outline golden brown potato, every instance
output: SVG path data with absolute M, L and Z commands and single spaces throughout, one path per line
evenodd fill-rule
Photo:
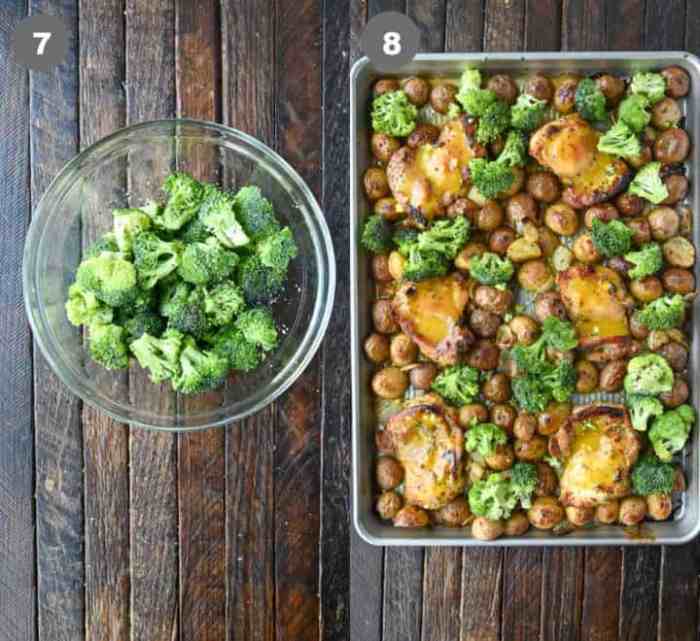
M 530 524 L 527 515 L 524 511 L 519 510 L 512 513 L 510 517 L 505 521 L 504 530 L 504 534 L 510 537 L 521 536 L 525 534 L 529 528 Z
M 429 123 L 417 123 L 415 128 L 408 137 L 406 142 L 409 147 L 416 148 L 428 144 L 433 144 L 438 140 L 440 132 L 439 128 Z
M 641 522 L 645 517 L 647 508 L 645 499 L 642 497 L 634 496 L 630 496 L 620 500 L 619 515 L 619 520 L 622 525 L 627 526 L 635 525 Z
M 402 87 L 410 102 L 418 107 L 422 107 L 428 102 L 430 95 L 430 87 L 427 81 L 418 77 L 412 77 L 405 80 Z
M 530 345 L 535 341 L 539 332 L 539 328 L 538 324 L 535 320 L 528 316 L 522 314 L 513 317 L 508 325 L 512 331 L 516 341 L 523 345 Z
M 683 117 L 683 114 L 679 105 L 674 99 L 667 97 L 655 104 L 652 110 L 652 124 L 659 129 L 665 129 L 677 126 Z
M 437 367 L 431 363 L 423 363 L 411 369 L 409 375 L 410 382 L 413 387 L 420 390 L 429 390 L 438 372 Z
M 492 341 L 485 339 L 479 339 L 476 343 L 468 355 L 466 360 L 469 366 L 485 371 L 493 370 L 497 368 L 500 357 L 500 351 L 496 345 Z
M 690 268 L 695 264 L 695 248 L 688 240 L 680 236 L 677 236 L 666 241 L 663 245 L 663 252 L 665 260 L 673 267 Z
M 485 231 L 493 231 L 502 225 L 504 216 L 503 214 L 503 210 L 497 201 L 489 200 L 484 205 L 477 213 L 475 222 L 478 229 Z
M 376 81 L 373 88 L 373 92 L 375 96 L 378 96 L 387 93 L 399 90 L 400 85 L 397 79 L 391 78 L 384 78 Z
M 579 226 L 579 221 L 578 216 L 575 210 L 564 202 L 559 202 L 551 205 L 546 209 L 544 219 L 546 226 L 555 233 L 564 236 L 571 236 L 575 234 Z
M 388 266 L 389 261 L 387 255 L 379 254 L 375 254 L 372 258 L 372 273 L 374 280 L 381 283 L 384 282 L 384 283 L 392 281 L 393 279 Z
M 528 291 L 535 293 L 539 293 L 550 289 L 554 284 L 554 277 L 546 262 L 542 260 L 532 260 L 526 262 L 519 267 L 517 275 L 519 285 Z
M 538 201 L 546 203 L 553 203 L 559 198 L 561 191 L 559 180 L 553 173 L 546 171 L 537 171 L 529 176 L 527 180 L 526 187 L 529 194 Z
M 639 196 L 626 192 L 622 192 L 615 200 L 615 204 L 620 214 L 624 217 L 633 217 L 639 215 L 642 211 L 644 207 L 644 200 Z
M 664 205 L 672 205 L 677 203 L 686 197 L 689 187 L 689 183 L 686 176 L 679 174 L 672 174 L 662 179 L 669 195 L 660 203 Z
M 476 335 L 481 338 L 491 338 L 495 336 L 502 321 L 501 317 L 491 312 L 477 308 L 472 311 L 469 321 L 469 325 Z
M 572 74 L 565 74 L 554 78 L 553 77 L 552 82 L 554 86 L 553 105 L 554 109 L 561 114 L 568 114 L 574 111 L 575 105 L 575 95 L 577 87 L 579 81 L 579 77 Z
M 641 302 L 645 303 L 650 302 L 662 296 L 663 294 L 663 287 L 660 279 L 655 276 L 647 276 L 647 277 L 632 280 L 630 284 L 630 291 L 635 298 Z
M 471 521 L 472 516 L 467 499 L 461 496 L 454 499 L 444 506 L 432 513 L 435 524 L 450 527 L 464 527 Z
M 400 366 L 405 366 L 415 362 L 418 354 L 418 349 L 416 344 L 412 341 L 410 337 L 403 333 L 399 333 L 392 337 L 390 345 L 390 353 L 393 364 Z
M 389 491 L 381 494 L 377 500 L 376 509 L 380 517 L 385 520 L 390 520 L 394 518 L 402 507 L 403 503 L 402 498 L 395 492 Z
M 513 104 L 516 100 L 518 93 L 518 89 L 516 84 L 510 75 L 504 74 L 495 74 L 488 79 L 486 86 L 487 89 L 493 91 L 498 98 L 509 104 Z
M 648 221 L 644 218 L 631 218 L 626 221 L 626 225 L 632 232 L 632 241 L 638 248 L 647 243 L 651 240 L 651 230 Z
M 534 310 L 537 318 L 542 324 L 549 316 L 554 316 L 562 320 L 567 320 L 566 310 L 558 292 L 554 291 L 540 293 L 536 296 L 534 304 Z
M 688 135 L 683 129 L 677 128 L 672 128 L 661 133 L 654 144 L 654 155 L 657 160 L 665 164 L 682 163 L 687 158 L 690 148 L 690 141 Z
M 392 136 L 388 134 L 377 132 L 373 132 L 371 139 L 371 147 L 373 155 L 379 160 L 385 163 L 388 162 L 391 157 L 400 147 L 400 142 Z
M 462 197 L 457 199 L 447 207 L 447 213 L 448 217 L 453 218 L 461 215 L 467 217 L 468 220 L 473 223 L 476 217 L 476 213 L 480 209 L 480 205 L 466 197 Z
M 618 391 L 622 388 L 627 366 L 626 361 L 617 360 L 607 363 L 600 372 L 600 379 L 599 386 L 602 391 L 607 392 L 614 392 Z
M 603 74 L 598 76 L 595 81 L 598 87 L 604 95 L 608 103 L 613 106 L 617 105 L 625 91 L 625 84 L 624 80 L 616 76 L 609 74 Z
M 454 85 L 446 83 L 442 83 L 434 85 L 430 93 L 430 104 L 435 111 L 442 114 L 446 114 L 450 105 L 454 100 L 457 90 L 457 89 Z
M 496 403 L 490 407 L 490 421 L 496 425 L 503 428 L 506 432 L 511 433 L 513 429 L 513 424 L 517 415 L 517 413 L 513 406 L 505 403 Z
M 502 315 L 508 311 L 513 302 L 513 293 L 509 290 L 503 290 L 487 285 L 479 285 L 474 292 L 474 301 L 477 306 L 487 311 Z
M 547 258 L 553 258 L 555 253 L 561 246 L 559 237 L 547 227 L 540 227 L 538 230 L 538 243 L 542 251 L 542 255 Z
M 666 81 L 666 94 L 673 98 L 679 98 L 688 94 L 690 82 L 689 77 L 686 71 L 680 67 L 676 66 L 670 66 L 661 71 Z
M 503 444 L 496 446 L 495 451 L 484 459 L 489 468 L 496 471 L 503 471 L 509 469 L 513 466 L 514 458 L 513 447 L 509 444 Z
M 508 246 L 507 256 L 513 263 L 521 263 L 542 257 L 542 250 L 538 242 L 521 236 Z
M 682 492 L 687 489 L 687 485 L 684 472 L 681 466 L 675 466 L 674 473 L 674 479 L 672 491 L 675 492 Z
M 527 441 L 516 439 L 514 443 L 514 452 L 517 459 L 528 462 L 533 462 L 540 461 L 547 453 L 547 441 L 543 436 L 535 435 L 534 437 Z
M 614 499 L 601 504 L 595 508 L 595 519 L 598 523 L 605 524 L 613 524 L 619 519 L 620 504 L 618 500 Z
M 376 331 L 383 334 L 390 334 L 398 331 L 398 327 L 393 318 L 391 301 L 383 299 L 375 302 L 372 309 L 372 314 L 374 326 Z
M 484 517 L 476 517 L 472 523 L 471 528 L 471 532 L 473 537 L 479 540 L 493 540 L 501 536 L 504 531 L 504 525 L 503 521 L 492 521 Z
M 652 146 L 648 144 L 644 144 L 641 151 L 637 156 L 627 158 L 628 163 L 635 169 L 639 169 L 652 160 L 653 156 Z
M 391 197 L 384 197 L 386 198 L 381 198 L 374 203 L 374 212 L 390 222 L 396 221 L 403 217 L 403 213 L 398 210 L 396 200 Z
M 555 497 L 551 496 L 542 496 L 535 499 L 527 514 L 530 524 L 537 529 L 546 530 L 550 530 L 564 519 L 564 510 Z
M 389 339 L 384 335 L 376 333 L 371 333 L 365 340 L 364 345 L 365 353 L 368 359 L 375 364 L 379 364 L 388 360 L 389 356 Z
M 681 372 L 685 370 L 688 362 L 689 351 L 686 346 L 678 342 L 670 341 L 659 348 L 658 353 L 663 356 L 674 371 Z
M 581 262 L 587 264 L 591 264 L 601 261 L 601 256 L 595 247 L 595 246 L 589 233 L 583 233 L 576 238 L 572 246 L 572 250 L 576 259 Z
M 662 274 L 662 281 L 665 289 L 671 293 L 685 295 L 695 290 L 695 279 L 693 273 L 689 270 L 677 268 L 667 268 Z
M 462 406 L 459 411 L 459 424 L 465 429 L 470 427 L 475 423 L 487 422 L 489 417 L 489 412 L 485 405 L 478 403 L 473 403 Z
M 422 508 L 412 505 L 406 505 L 398 511 L 393 520 L 394 527 L 425 527 L 429 525 L 429 517 L 427 512 Z
M 507 376 L 501 372 L 497 372 L 490 377 L 482 386 L 482 394 L 486 400 L 496 403 L 502 403 L 509 400 L 511 395 L 510 382 Z
M 509 247 L 514 241 L 516 236 L 515 231 L 509 227 L 499 227 L 490 234 L 489 239 L 489 250 L 498 254 L 506 254 Z
M 403 397 L 409 383 L 408 376 L 401 369 L 394 367 L 386 367 L 376 372 L 372 380 L 372 389 L 377 396 L 384 399 L 397 399 Z
M 616 207 L 611 203 L 602 203 L 589 207 L 584 214 L 584 223 L 587 229 L 592 229 L 594 220 L 598 219 L 606 223 L 619 218 L 619 213 Z
M 535 416 L 526 412 L 521 412 L 517 415 L 513 425 L 513 434 L 516 439 L 522 441 L 530 441 L 534 436 L 537 429 L 537 420 Z
M 539 100 L 543 100 L 548 102 L 552 99 L 553 89 L 549 79 L 544 74 L 534 74 L 527 79 L 523 89 L 523 93 L 530 95 Z
M 671 391 L 659 394 L 659 398 L 666 408 L 675 408 L 683 404 L 688 400 L 689 394 L 689 388 L 687 382 L 678 376 L 676 376 Z
M 677 235 L 679 230 L 680 222 L 679 216 L 675 210 L 667 206 L 655 207 L 648 215 L 648 222 L 653 238 L 658 241 L 665 241 Z
M 521 225 L 528 220 L 536 224 L 539 217 L 539 209 L 535 200 L 528 192 L 521 192 L 508 199 L 506 206 L 506 218 L 509 226 L 518 231 Z
M 404 476 L 404 470 L 400 463 L 394 458 L 390 456 L 380 456 L 377 461 L 376 466 L 376 481 L 380 489 L 385 490 L 393 490 L 403 482 Z
M 574 365 L 577 373 L 577 379 L 576 388 L 578 393 L 585 394 L 593 392 L 598 386 L 599 377 L 597 368 L 590 361 L 580 360 Z
M 397 251 L 392 251 L 389 256 L 388 261 L 388 268 L 390 273 L 394 280 L 400 281 L 402 279 L 405 266 L 407 260 Z
M 367 197 L 370 201 L 375 201 L 380 199 L 389 195 L 390 191 L 386 173 L 383 169 L 376 167 L 367 169 L 365 173 L 363 181 L 365 190 Z
M 646 497 L 647 509 L 647 513 L 650 518 L 657 521 L 662 521 L 667 519 L 671 516 L 672 510 L 672 500 L 670 494 L 653 494 Z
M 568 402 L 550 402 L 544 411 L 539 414 L 537 420 L 537 430 L 540 435 L 547 436 L 556 433 L 567 420 L 571 413 L 571 404 Z
M 535 463 L 537 469 L 538 481 L 535 490 L 535 495 L 539 497 L 552 495 L 556 492 L 558 485 L 558 478 L 553 468 L 546 463 L 542 462 Z
M 594 520 L 595 512 L 594 508 L 586 508 L 570 506 L 565 507 L 565 514 L 568 521 L 576 527 L 582 527 L 587 525 Z
M 480 255 L 488 251 L 488 249 L 483 243 L 471 241 L 467 243 L 460 253 L 456 256 L 454 263 L 457 268 L 461 270 L 468 271 L 469 269 L 469 262 L 472 256 Z
M 525 183 L 525 179 L 526 177 L 524 169 L 520 167 L 512 167 L 511 170 L 514 176 L 514 179 L 509 188 L 503 191 L 499 196 L 502 198 L 508 198 L 516 194 L 522 190 Z

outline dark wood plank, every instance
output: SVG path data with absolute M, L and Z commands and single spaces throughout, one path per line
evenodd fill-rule
M 462 561 L 462 548 L 428 548 L 425 552 L 425 567 L 423 583 L 423 602 L 421 640 L 426 641 L 432 641 L 455 640 L 459 638 L 461 623 L 460 619 L 461 611 Z
M 114 640 L 129 638 L 129 501 L 128 468 L 128 429 L 88 406 L 84 406 L 82 417 L 83 428 L 85 516 L 85 625 L 87 639 Z M 124 53 L 123 13 L 125 8 L 123 0 L 81 0 L 79 9 L 80 81 L 80 134 L 81 148 L 91 144 L 125 124 L 125 103 L 123 87 Z M 106 229 L 99 227 L 97 219 L 83 217 L 83 244 L 87 244 Z M 115 377 L 114 393 L 123 398 L 128 394 L 127 379 Z M 89 202 L 89 207 L 100 207 L 104 204 Z M 103 28 L 105 24 L 113 25 L 108 31 Z
M 420 40 L 419 51 L 426 52 L 440 52 L 444 50 L 445 42 L 446 4 L 437 2 L 426 2 L 423 0 L 407 0 L 405 12 L 415 23 L 420 31 Z
M 270 406 L 256 415 L 227 427 L 226 434 L 226 511 L 227 638 L 234 640 L 271 641 L 275 637 L 274 601 L 274 503 L 273 476 L 275 437 L 275 406 Z M 221 5 L 222 40 L 223 121 L 256 137 L 271 145 L 274 141 L 274 47 L 274 11 L 271 1 L 256 5 L 229 0 Z
M 34 406 L 36 489 L 37 598 L 37 630 L 40 638 L 68 641 L 83 639 L 85 634 L 84 616 L 83 479 L 82 435 L 80 423 L 80 401 L 66 389 L 35 346 L 34 351 Z M 65 20 L 69 36 L 68 54 L 60 64 L 47 73 L 30 73 L 31 171 L 32 200 L 36 204 L 51 180 L 78 151 L 78 0 L 64 0 L 58 4 L 42 0 L 33 0 L 30 13 L 59 15 Z M 78 236 L 72 248 L 73 258 L 77 263 L 81 253 L 81 241 Z
M 660 549 L 654 548 L 629 547 L 624 549 L 623 556 L 620 612 L 619 617 L 619 639 L 627 641 L 655 641 L 657 637 L 659 592 L 660 562 Z
M 649 0 L 645 3 L 644 44 L 644 50 L 679 50 L 684 48 L 685 40 L 686 12 L 686 0 Z M 698 4 L 690 0 L 689 5 Z
M 608 46 L 610 50 L 637 50 L 643 48 L 644 23 L 644 16 L 638 0 L 619 0 L 618 2 L 608 3 L 606 9 L 607 14 L 606 19 L 608 38 Z
M 605 12 L 607 4 L 606 0 L 563 0 L 562 17 L 562 50 L 605 50 L 608 42 L 606 27 Z
M 178 638 L 178 532 L 176 450 L 176 438 L 174 434 L 152 432 L 133 428 L 130 437 L 130 549 L 131 571 L 131 637 L 141 641 L 174 639 Z M 127 0 L 126 15 L 126 60 L 127 116 L 129 124 L 157 118 L 167 118 L 175 115 L 175 13 L 174 0 L 155 0 L 147 3 Z M 157 389 L 148 381 L 146 373 L 137 366 L 130 370 L 130 396 L 134 402 L 153 411 L 173 411 L 176 398 L 166 383 Z M 131 157 L 129 161 L 129 191 L 132 204 L 137 204 L 154 195 L 153 188 L 147 183 L 155 168 L 144 168 L 142 159 Z M 162 158 L 164 165 L 172 167 L 172 158 Z
M 589 641 L 608 641 L 618 638 L 619 604 L 619 598 L 621 586 L 621 560 L 622 554 L 620 548 L 608 548 L 596 547 L 586 549 L 584 589 L 580 638 Z
M 525 0 L 486 0 L 485 6 L 484 29 L 484 51 L 518 51 L 523 48 L 525 40 L 524 34 L 526 5 Z
M 445 51 L 473 52 L 481 50 L 483 42 L 483 22 L 484 0 L 447 0 L 446 4 Z
M 685 42 L 684 49 L 697 55 L 700 51 L 700 5 L 696 2 L 688 2 L 686 9 Z
M 462 580 L 461 619 L 462 624 L 460 641 L 500 641 L 502 601 L 503 569 L 503 554 L 501 550 L 491 549 L 465 548 L 463 552 Z
M 658 636 L 659 641 L 697 641 L 697 633 L 699 621 L 698 610 L 699 586 L 698 577 L 700 565 L 700 553 L 697 540 L 683 546 L 670 546 L 663 549 L 660 586 Z
M 583 593 L 584 553 L 580 548 L 561 548 L 543 550 L 541 623 L 541 641 L 557 641 L 565 639 L 569 641 L 578 641 L 581 621 L 581 609 Z
M 559 50 L 561 45 L 561 0 L 527 0 L 525 19 L 525 49 L 532 51 L 540 51 Z
M 402 13 L 406 13 L 406 4 L 407 0 L 367 0 L 367 16 L 368 20 L 380 13 L 387 11 L 394 11 Z
M 382 641 L 418 641 L 421 637 L 423 602 L 431 596 L 423 593 L 423 575 L 424 553 L 423 548 L 405 547 L 389 547 L 385 552 L 383 623 Z
M 3 117 L 0 123 L 0 138 L 3 142 L 0 151 L 0 225 L 3 231 L 0 241 L 0 330 L 3 345 L 0 349 L 0 368 L 7 382 L 0 391 L 0 539 L 0 565 L 3 569 L 2 589 L 3 597 L 0 601 L 0 630 L 7 641 L 32 640 L 36 637 L 34 516 L 33 512 L 34 472 L 32 418 L 32 354 L 29 328 L 23 308 L 21 274 L 23 244 L 30 214 L 29 172 L 28 73 L 9 54 L 10 38 L 18 23 L 26 14 L 26 2 L 15 0 L 0 4 L 0 34 L 3 54 L 0 60 L 0 76 L 3 86 Z
M 503 639 L 528 641 L 540 637 L 540 617 L 542 582 L 542 550 L 527 548 L 513 548 L 505 551 L 504 557 L 503 598 L 501 625 L 501 633 Z

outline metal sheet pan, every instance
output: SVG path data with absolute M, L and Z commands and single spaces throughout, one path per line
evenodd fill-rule
M 360 536 L 372 545 L 460 546 L 486 545 L 495 546 L 543 546 L 681 544 L 689 541 L 700 532 L 700 427 L 696 426 L 684 458 L 687 481 L 687 490 L 671 521 L 645 524 L 644 531 L 652 535 L 645 538 L 629 537 L 620 526 L 601 526 L 562 536 L 530 530 L 524 537 L 502 538 L 489 543 L 473 539 L 468 531 L 445 528 L 419 529 L 396 528 L 380 520 L 373 510 L 375 491 L 373 480 L 374 443 L 373 439 L 375 424 L 369 386 L 371 367 L 362 355 L 362 340 L 371 326 L 368 262 L 358 243 L 360 222 L 367 214 L 368 206 L 362 190 L 361 178 L 370 161 L 368 122 L 367 114 L 372 83 L 380 75 L 364 57 L 354 65 L 351 72 L 350 164 L 351 242 L 351 306 L 353 414 L 353 522 Z M 691 186 L 688 204 L 694 213 L 700 211 L 700 146 L 697 142 L 700 131 L 700 104 L 695 97 L 700 90 L 700 59 L 687 52 L 608 52 L 556 53 L 463 54 L 420 54 L 402 70 L 401 76 L 417 74 L 426 77 L 457 77 L 468 64 L 491 72 L 506 71 L 514 74 L 538 71 L 549 73 L 568 71 L 591 73 L 605 70 L 626 74 L 641 70 L 656 69 L 673 64 L 683 67 L 691 77 L 691 98 L 685 101 L 686 129 L 695 143 L 687 165 Z M 693 406 L 700 407 L 700 385 L 694 384 L 694 373 L 700 367 L 700 341 L 693 336 L 689 370 Z M 693 238 L 696 247 L 700 247 L 700 224 L 694 223 Z M 693 306 L 693 319 L 700 303 L 697 299 Z M 695 264 L 696 279 L 700 280 L 699 267 Z

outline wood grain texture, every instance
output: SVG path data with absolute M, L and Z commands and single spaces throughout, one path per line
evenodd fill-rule
M 686 0 L 647 0 L 645 4 L 644 43 L 644 50 L 678 50 L 683 49 L 685 41 L 686 9 Z M 698 4 L 690 0 L 689 5 Z
M 458 548 L 430 548 L 425 550 L 423 589 L 423 606 L 421 628 L 421 641 L 441 641 L 449 639 L 454 640 L 459 639 L 461 624 L 460 616 L 461 612 L 462 560 L 462 550 Z
M 460 641 L 499 641 L 501 637 L 501 625 L 503 573 L 503 551 L 496 549 L 465 548 L 463 552 L 462 573 L 461 628 Z
M 527 0 L 525 18 L 525 49 L 531 51 L 558 51 L 561 46 L 561 0 Z
M 620 548 L 596 548 L 586 548 L 584 589 L 580 637 L 588 641 L 609 641 L 617 638 L 618 632 L 619 610 L 619 598 L 621 586 L 621 560 L 622 554 Z
M 637 50 L 643 48 L 644 26 L 644 14 L 638 0 L 619 0 L 618 2 L 608 3 L 606 8 L 607 14 L 606 19 L 608 39 L 608 46 L 610 50 Z
M 446 3 L 434 2 L 425 2 L 422 0 L 407 0 L 405 13 L 416 23 L 420 33 L 420 40 L 419 51 L 424 52 L 440 52 L 444 50 L 445 42 Z
M 584 551 L 580 548 L 543 549 L 541 621 L 541 641 L 557 641 L 565 639 L 569 641 L 577 641 L 583 637 L 579 636 L 581 618 L 581 608 L 583 593 L 584 561 Z
M 696 633 L 700 622 L 698 614 L 700 553 L 697 540 L 683 546 L 667 546 L 663 550 L 660 574 L 660 592 L 658 604 L 658 641 L 697 641 Z
M 394 11 L 402 13 L 406 13 L 406 6 L 407 0 L 367 0 L 367 19 L 369 20 L 379 13 L 387 11 Z
M 563 0 L 562 17 L 562 50 L 605 50 L 608 43 L 605 12 L 607 4 L 606 0 Z
M 85 637 L 84 612 L 83 479 L 82 434 L 80 423 L 81 403 L 63 386 L 35 345 L 34 350 L 34 397 L 37 575 L 37 628 L 39 637 L 61 641 L 77 641 Z M 58 4 L 42 0 L 32 0 L 30 13 L 59 15 L 65 21 L 69 36 L 68 53 L 62 62 L 47 73 L 30 73 L 31 171 L 32 202 L 37 202 L 55 175 L 78 152 L 78 0 L 64 0 Z M 81 254 L 81 240 L 78 236 L 66 255 L 77 263 Z
M 661 559 L 661 549 L 657 547 L 653 548 L 640 548 L 630 547 L 623 550 L 621 596 L 619 622 L 619 639 L 626 641 L 654 641 L 657 637 L 660 565 Z
M 483 16 L 485 0 L 446 0 L 445 37 L 445 51 L 452 52 L 458 51 L 465 52 L 473 52 L 482 50 L 483 38 Z
M 383 591 L 383 641 L 417 641 L 421 639 L 422 615 L 424 598 L 430 599 L 432 595 L 423 595 L 423 576 L 424 552 L 423 548 L 404 547 L 390 547 L 385 550 L 385 565 Z
M 527 641 L 538 638 L 540 634 L 540 619 L 542 587 L 542 550 L 526 548 L 514 548 L 506 550 L 504 554 L 503 595 L 501 622 L 501 630 L 502 638 L 514 641 Z
M 526 5 L 525 0 L 486 0 L 485 5 L 484 28 L 484 51 L 521 51 L 524 45 L 525 9 Z

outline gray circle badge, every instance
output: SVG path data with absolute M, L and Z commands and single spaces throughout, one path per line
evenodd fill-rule
M 12 46 L 16 62 L 36 71 L 46 72 L 61 63 L 65 57 L 68 49 L 69 40 L 67 28 L 64 21 L 58 17 L 49 15 L 39 14 L 30 17 L 19 23 L 13 35 Z
M 401 13 L 391 11 L 378 14 L 370 20 L 361 36 L 360 43 L 363 50 L 377 69 L 382 72 L 392 72 L 397 71 L 413 59 L 418 50 L 420 39 L 420 33 L 414 22 L 407 16 Z

